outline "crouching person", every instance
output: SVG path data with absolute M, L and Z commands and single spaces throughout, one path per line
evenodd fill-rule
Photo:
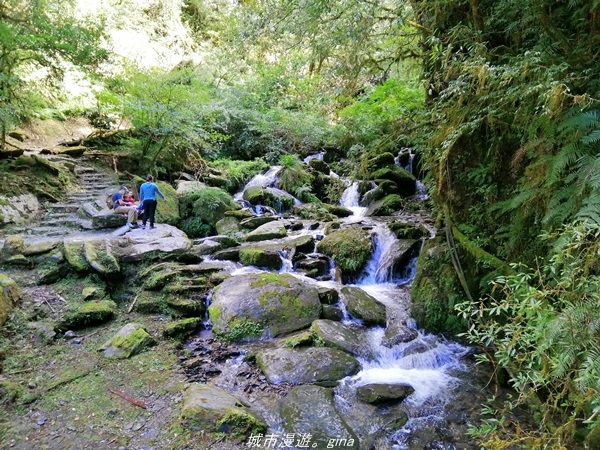
M 123 214 L 127 214 L 127 226 L 130 228 L 136 228 L 137 226 L 138 216 L 137 207 L 128 203 L 124 199 L 124 195 L 129 191 L 127 187 L 123 186 L 114 194 L 112 198 L 113 204 L 113 209 L 115 213 Z

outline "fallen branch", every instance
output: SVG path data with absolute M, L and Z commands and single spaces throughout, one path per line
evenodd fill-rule
M 128 314 L 131 313 L 134 307 L 139 296 L 139 294 L 135 296 L 132 302 L 127 311 Z
M 123 398 L 131 404 L 135 406 L 137 406 L 144 409 L 147 409 L 146 405 L 143 402 L 136 399 L 127 394 L 112 388 L 107 388 L 108 391 Z

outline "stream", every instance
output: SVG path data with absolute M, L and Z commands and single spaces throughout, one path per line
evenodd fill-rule
M 337 305 L 343 312 L 342 324 L 365 329 L 366 356 L 357 356 L 362 369 L 354 375 L 344 378 L 334 388 L 334 403 L 339 413 L 352 430 L 361 438 L 360 448 L 377 450 L 478 448 L 469 446 L 466 428 L 469 416 L 476 413 L 470 411 L 479 408 L 479 400 L 474 403 L 464 399 L 481 391 L 471 382 L 475 377 L 469 374 L 473 365 L 464 362 L 471 349 L 421 330 L 410 316 L 410 285 L 415 275 L 418 249 L 412 253 L 409 262 L 397 267 L 398 240 L 387 225 L 391 218 L 365 217 L 366 208 L 359 205 L 358 183 L 349 183 L 341 199 L 340 205 L 351 210 L 354 214 L 341 220 L 342 225 L 357 224 L 370 230 L 374 251 L 362 275 L 352 286 L 361 289 L 385 305 L 388 318 L 387 327 L 364 327 L 360 321 L 347 313 L 342 300 Z M 402 402 L 375 406 L 361 402 L 356 395 L 357 388 L 373 383 L 408 386 L 415 390 Z M 227 360 L 220 368 L 221 374 L 212 382 L 237 394 L 244 394 L 233 380 L 243 371 L 248 370 L 242 354 L 272 345 L 265 339 L 239 345 L 241 355 Z M 268 425 L 270 434 L 284 436 L 287 431 L 283 429 L 281 417 L 277 414 L 273 399 L 265 394 L 252 404 L 260 410 Z M 278 273 L 289 273 L 309 283 L 336 289 L 343 301 L 342 285 L 333 274 L 330 280 L 317 281 L 294 271 L 294 263 L 281 251 L 282 267 Z M 265 174 L 256 177 L 246 185 L 276 189 L 276 177 L 280 167 L 274 167 Z M 266 270 L 234 263 L 229 271 L 232 276 L 250 273 L 260 273 Z M 398 328 L 412 337 L 407 342 L 395 342 L 394 337 Z M 318 239 L 323 235 L 324 229 L 295 231 L 299 234 L 310 233 Z M 421 183 L 415 196 L 418 201 L 427 199 L 427 193 Z M 251 209 L 255 215 L 274 212 L 268 208 L 256 206 Z M 245 207 L 241 193 L 234 197 Z M 283 445 L 276 448 L 296 449 L 301 447 Z M 335 265 L 330 261 L 331 273 L 335 274 Z

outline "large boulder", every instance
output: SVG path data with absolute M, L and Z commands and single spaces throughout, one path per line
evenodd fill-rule
M 0 224 L 4 224 L 4 225 L 12 223 L 19 224 L 26 222 L 31 217 L 39 213 L 41 209 L 41 206 L 36 196 L 32 194 L 23 194 L 23 195 L 8 197 L 0 195 Z
M 367 330 L 363 327 L 356 325 L 349 325 L 330 320 L 319 319 L 314 321 L 311 326 L 311 330 L 315 333 L 317 337 L 321 340 L 328 346 L 340 349 L 353 355 L 363 357 L 369 359 L 373 359 L 373 353 L 368 344 Z
M 267 428 L 265 422 L 239 399 L 226 391 L 213 385 L 192 383 L 185 393 L 181 413 L 182 424 L 187 428 L 196 429 L 211 433 L 219 432 L 229 434 L 242 439 L 251 435 L 258 435 L 265 432 Z
M 255 338 L 263 335 L 276 336 L 308 327 L 321 314 L 321 305 L 316 287 L 301 281 L 289 274 L 259 273 L 261 274 L 248 274 L 232 277 L 222 282 L 214 291 L 209 311 L 210 317 L 213 323 L 213 331 L 217 334 L 234 341 L 246 338 Z
M 386 309 L 385 305 L 358 287 L 352 286 L 344 286 L 341 291 L 343 295 L 342 300 L 345 305 L 348 312 L 355 317 L 361 320 L 366 325 L 385 326 L 387 321 Z
M 246 266 L 253 266 L 276 270 L 280 270 L 282 266 L 282 262 L 280 254 L 275 251 L 266 251 L 259 248 L 242 248 L 239 252 L 239 262 Z
M 262 225 L 250 232 L 244 236 L 244 240 L 250 242 L 267 240 L 276 239 L 282 238 L 287 236 L 287 232 L 282 221 L 277 221 L 275 222 L 270 222 Z
M 120 261 L 127 262 L 139 261 L 154 258 L 159 258 L 169 254 L 185 254 L 192 246 L 192 241 L 180 230 L 172 226 L 161 224 L 151 231 L 138 229 L 132 230 L 124 236 L 110 241 L 110 250 Z
M 307 347 L 298 349 L 280 348 L 258 352 L 256 355 L 257 363 L 271 384 L 280 384 L 284 383 L 296 385 L 314 383 L 333 382 L 357 373 L 360 369 L 360 363 L 352 356 L 340 350 L 326 347 Z
M 18 287 L 14 280 L 0 273 L 0 327 L 5 324 L 13 308 L 17 305 L 20 298 L 20 295 Z
M 416 178 L 411 173 L 400 167 L 393 165 L 388 165 L 375 171 L 370 174 L 369 178 L 373 180 L 389 180 L 394 182 L 397 186 L 399 190 L 399 194 L 403 197 L 408 197 L 414 195 L 416 192 Z
M 316 444 L 315 448 L 345 450 L 352 449 L 359 450 L 359 439 L 337 411 L 333 399 L 333 391 L 328 388 L 311 385 L 304 385 L 292 389 L 285 398 L 280 401 L 280 410 L 283 421 L 283 428 L 288 432 L 311 437 L 310 445 Z
M 86 260 L 92 268 L 101 274 L 106 275 L 116 274 L 116 273 L 120 272 L 120 267 L 118 262 L 109 249 L 105 241 L 86 241 L 84 244 L 84 251 Z
M 373 248 L 369 232 L 358 226 L 352 226 L 347 228 L 334 231 L 319 242 L 318 247 L 318 251 L 331 257 L 342 272 L 345 281 L 350 281 L 361 273 L 372 254 Z
M 179 203 L 180 215 L 182 219 L 193 217 L 210 226 L 213 226 L 224 217 L 225 212 L 240 209 L 240 207 L 234 200 L 232 196 L 222 189 L 214 187 L 207 187 L 185 191 L 179 199 Z
M 396 212 L 404 208 L 404 202 L 401 196 L 396 194 L 392 194 L 386 196 L 380 200 L 376 201 L 370 205 L 366 213 L 367 216 L 389 216 Z

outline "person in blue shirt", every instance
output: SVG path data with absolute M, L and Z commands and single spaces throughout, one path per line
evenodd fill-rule
M 142 220 L 142 229 L 145 229 L 147 223 L 149 220 L 150 229 L 154 229 L 155 214 L 157 203 L 156 195 L 158 194 L 164 201 L 165 197 L 154 182 L 152 175 L 147 175 L 146 180 L 140 187 L 139 194 L 140 202 L 143 204 L 144 212 Z

